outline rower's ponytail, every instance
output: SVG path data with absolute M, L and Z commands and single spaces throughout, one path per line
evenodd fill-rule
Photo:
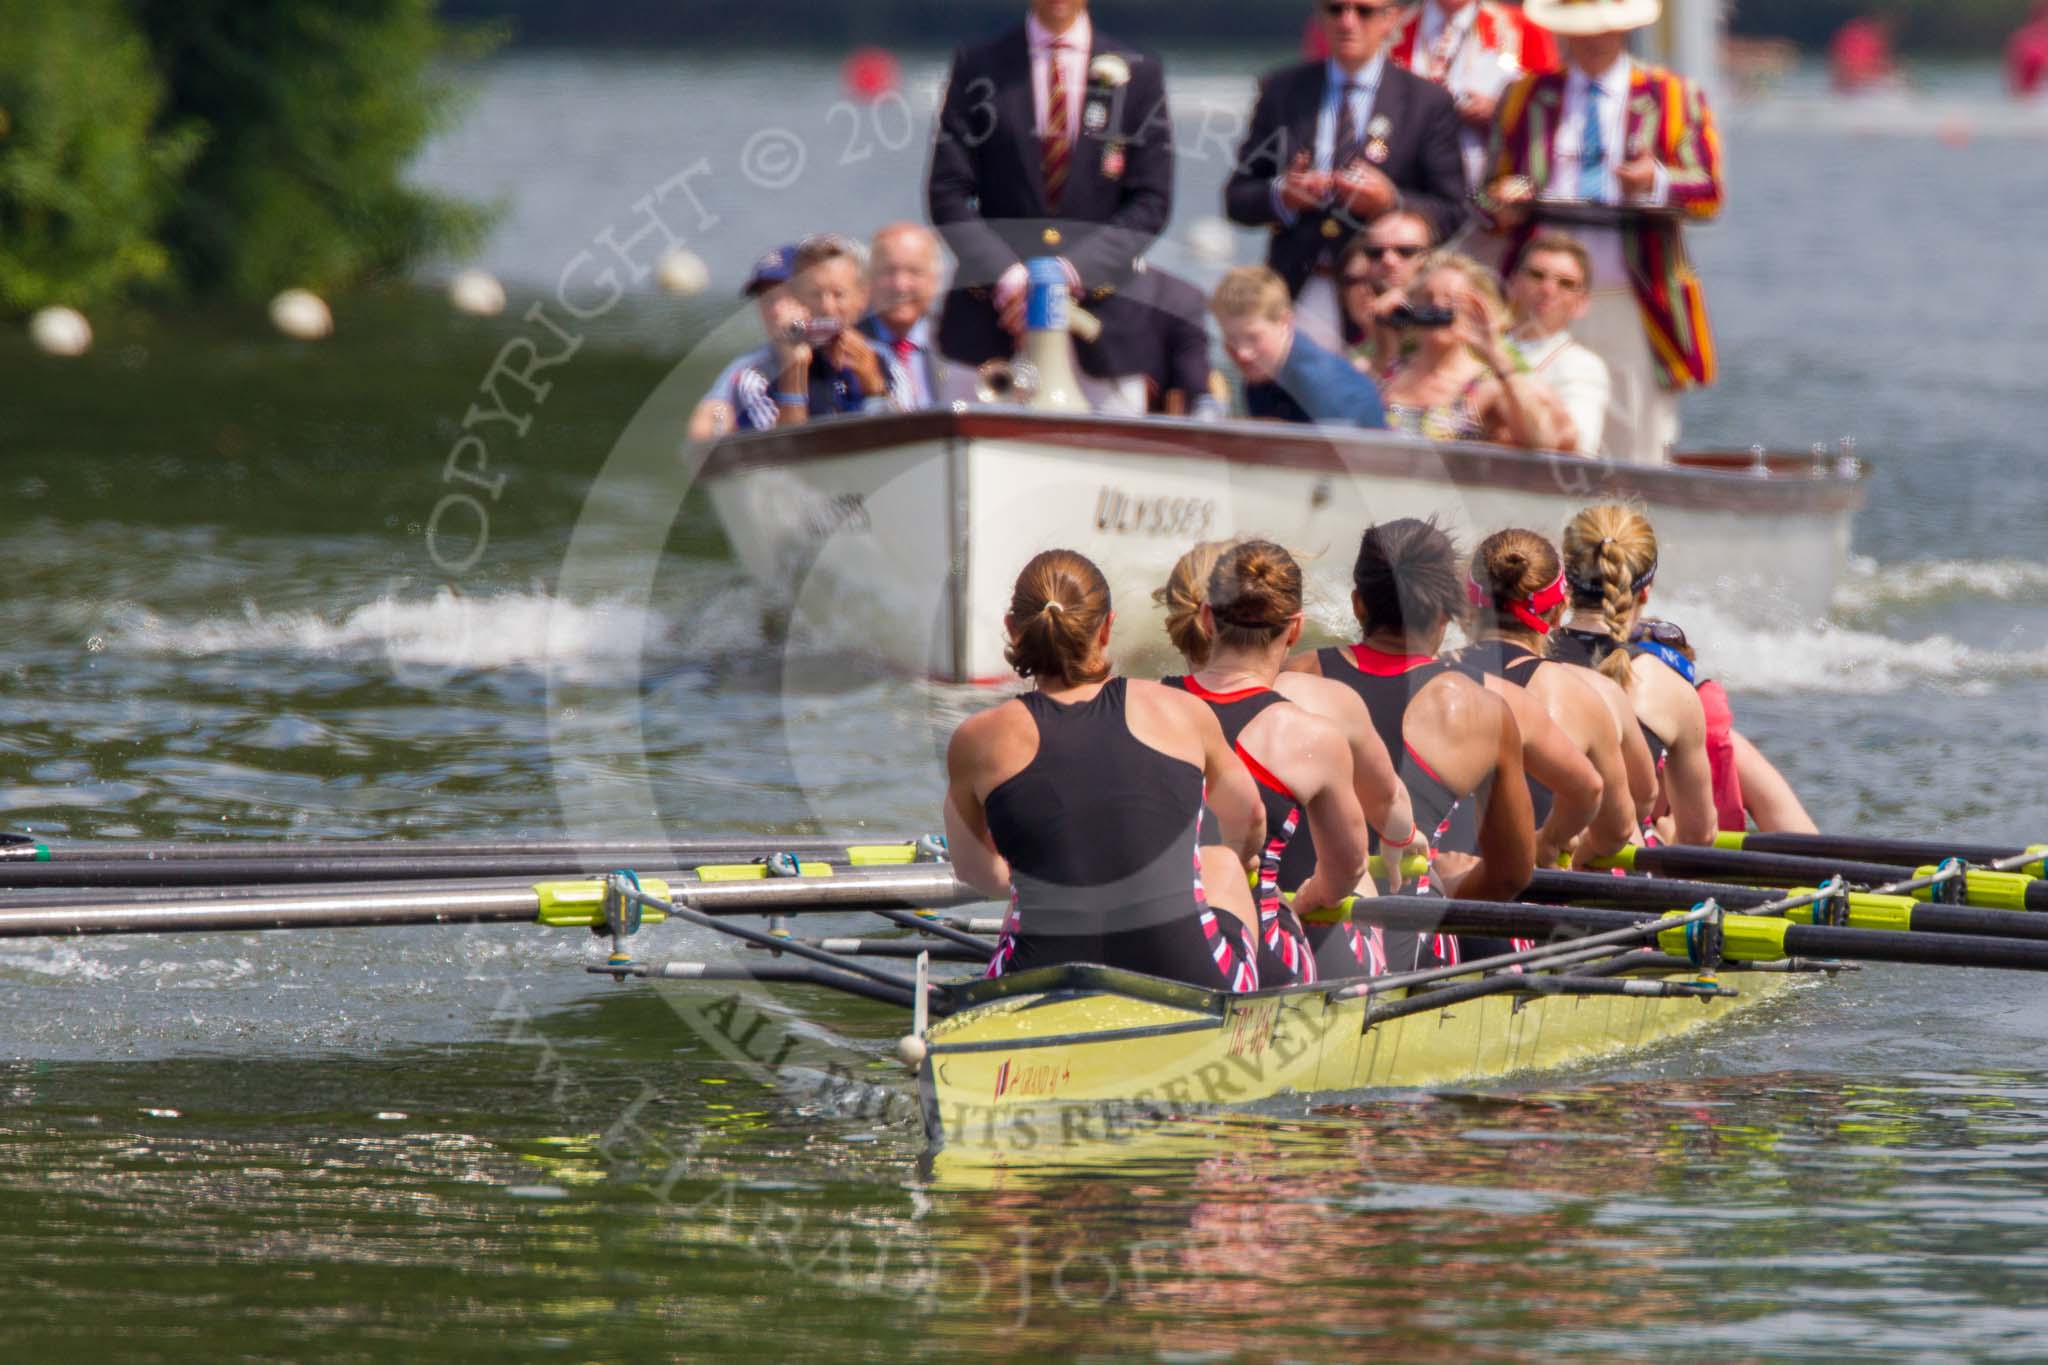
M 1098 644 L 1111 609 L 1110 589 L 1099 569 L 1088 558 L 1070 550 L 1050 550 L 1039 553 L 1026 565 L 1016 581 L 1006 622 L 1011 638 L 1004 657 L 1020 676 L 1059 679 L 1075 685 L 1104 681 L 1112 670 Z
M 1634 509 L 1621 504 L 1605 504 L 1584 509 L 1566 526 L 1562 539 L 1565 573 L 1574 606 L 1599 609 L 1607 632 L 1616 647 L 1601 660 L 1599 670 L 1626 689 L 1632 688 L 1634 677 L 1626 644 L 1638 593 L 1654 578 L 1658 557 L 1657 539 L 1648 521 Z
M 1165 612 L 1164 627 L 1171 643 L 1194 670 L 1206 666 L 1214 644 L 1213 638 L 1203 627 L 1201 609 L 1209 600 L 1209 582 L 1217 561 L 1233 542 L 1207 541 L 1198 543 L 1177 561 L 1165 584 L 1153 591 L 1152 598 Z

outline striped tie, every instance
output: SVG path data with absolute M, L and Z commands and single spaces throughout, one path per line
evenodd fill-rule
M 1071 50 L 1069 45 L 1055 41 L 1049 50 L 1048 73 L 1048 95 L 1042 143 L 1042 172 L 1048 211 L 1058 211 L 1068 178 L 1072 152 L 1068 105 L 1068 89 L 1063 54 Z
M 1579 165 L 1579 199 L 1597 203 L 1605 198 L 1606 150 L 1602 133 L 1601 100 L 1604 92 L 1598 82 L 1588 81 L 1585 111 L 1585 129 Z

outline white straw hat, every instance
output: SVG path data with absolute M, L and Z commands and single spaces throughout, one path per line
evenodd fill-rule
M 1560 36 L 1579 36 L 1637 29 L 1656 23 L 1662 14 L 1661 0 L 1527 0 L 1525 11 L 1530 21 Z

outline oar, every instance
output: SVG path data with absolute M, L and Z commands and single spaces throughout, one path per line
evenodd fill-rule
M 1730 911 L 1746 911 L 1784 899 L 1782 890 L 1646 877 L 1539 869 L 1521 895 L 1522 900 L 1551 904 L 1671 909 L 1689 907 L 1711 898 Z M 1905 895 L 1845 892 L 1847 927 L 1918 932 L 1938 932 L 2048 940 L 2048 915 L 1930 904 Z M 1785 911 L 1794 922 L 1827 922 L 1811 905 Z
M 604 883 L 592 878 L 553 882 L 491 880 L 415 885 L 365 886 L 317 892 L 275 888 L 264 894 L 194 900 L 134 897 L 25 906 L 0 898 L 0 938 L 534 921 L 557 926 L 596 924 Z M 686 889 L 689 906 L 706 915 L 867 911 L 958 906 L 987 899 L 958 880 L 949 866 L 934 864 L 832 876 L 734 881 L 694 881 L 685 873 L 670 881 L 650 873 L 642 878 L 644 886 Z
M 1733 914 L 1721 918 L 1722 955 L 1734 961 L 1771 961 L 1795 957 L 2048 971 L 2048 942 L 1939 933 L 1911 933 L 1797 924 L 1783 917 Z M 1620 911 L 1415 897 L 1391 896 L 1354 900 L 1353 920 L 1404 930 L 1434 931 L 1545 939 L 1614 932 L 1643 925 L 1643 916 Z M 1689 954 L 1686 930 L 1673 928 L 1657 935 L 1666 952 Z
M 647 840 L 502 839 L 482 840 L 331 840 L 325 841 L 228 839 L 187 842 L 109 841 L 67 843 L 42 840 L 27 834 L 0 831 L 0 861 L 84 862 L 276 860 L 444 857 L 474 859 L 529 856 L 593 860 L 619 867 L 659 857 L 683 862 L 746 861 L 778 851 L 824 861 L 846 861 L 850 848 L 913 847 L 926 842 L 942 847 L 931 835 L 880 838 L 862 842 L 814 835 L 741 834 L 708 838 Z
M 910 843 L 864 845 L 832 844 L 809 850 L 782 848 L 766 840 L 751 844 L 721 844 L 678 853 L 673 846 L 566 845 L 558 849 L 531 847 L 494 852 L 455 853 L 421 844 L 417 854 L 394 848 L 367 855 L 324 855 L 286 844 L 277 855 L 202 858 L 185 853 L 159 858 L 60 857 L 49 860 L 0 860 L 0 888 L 187 886 L 386 881 L 504 876 L 586 876 L 619 867 L 716 867 L 733 879 L 771 875 L 771 863 L 811 875 L 834 866 L 871 867 L 906 865 L 920 860 L 920 846 Z
M 2048 875 L 2043 855 L 2048 855 L 2048 845 L 1992 845 L 1933 839 L 1895 839 L 1847 835 L 1752 832 L 1722 832 L 1716 836 L 1716 847 L 1724 849 L 1912 865 L 1937 864 L 1952 857 L 1982 866 L 2021 856 L 2027 860 L 2019 870 L 2031 870 L 2036 875 Z
M 1683 845 L 1665 845 L 1654 847 L 1625 847 L 1612 857 L 1590 861 L 1593 869 L 1615 868 L 1670 877 L 1784 886 L 1818 886 L 1837 876 L 1853 884 L 1873 886 L 1936 873 L 1936 867 L 1914 867 Z M 2013 910 L 2048 910 L 2048 882 L 1996 867 L 1968 869 L 1963 903 L 1983 908 Z

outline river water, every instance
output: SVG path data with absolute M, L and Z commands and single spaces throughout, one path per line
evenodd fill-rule
M 588 938 L 532 928 L 445 929 L 0 944 L 0 1346 L 17 1359 L 254 1357 L 835 1355 L 886 1360 L 974 1351 L 1170 1360 L 1533 1355 L 2040 1355 L 2048 1305 L 2048 1014 L 2038 982 L 2014 976 L 1881 968 L 1772 1002 L 1725 1029 L 1610 1065 L 1501 1086 L 1191 1127 L 1110 1161 L 964 1177 L 924 1162 L 915 1120 L 804 1073 L 765 1074 L 710 1036 L 688 1003 L 587 978 Z M 765 244 L 823 226 L 861 232 L 916 209 L 933 61 L 912 60 L 904 109 L 837 106 L 832 69 L 809 61 L 511 57 L 479 70 L 470 113 L 421 159 L 424 182 L 504 202 L 504 224 L 481 258 L 514 292 L 505 319 L 455 319 L 430 291 L 390 288 L 339 302 L 335 340 L 305 349 L 232 312 L 103 318 L 91 358 L 55 364 L 0 336 L 0 555 L 11 589 L 0 684 L 0 823 L 52 837 L 448 837 L 641 832 L 903 834 L 935 825 L 939 746 L 983 694 L 880 678 L 855 649 L 780 642 L 699 497 L 675 485 L 666 432 L 749 327 L 730 299 L 743 264 Z M 1751 733 L 1785 767 L 1825 828 L 2041 838 L 2048 613 L 2036 225 L 2048 217 L 2039 127 L 2002 109 L 1990 70 L 1956 69 L 1926 105 L 1848 116 L 1801 88 L 1728 111 L 1731 211 L 1697 238 L 1727 378 L 1686 407 L 1692 436 L 1724 445 L 1856 439 L 1875 469 L 1849 581 L 1827 619 L 1760 624 L 1697 606 L 1684 615 Z M 1257 62 L 1181 62 L 1181 209 L 1160 261 L 1207 279 L 1186 234 L 1214 203 L 1229 120 Z M 898 1021 L 876 1008 L 784 992 L 776 1024 L 878 1078 Z M 713 270 L 713 294 L 677 303 L 602 253 L 633 238 L 648 195 Z M 650 929 L 644 957 L 715 955 L 693 930 Z M 493 357 L 522 335 L 553 365 L 492 381 Z M 678 497 L 652 543 L 624 529 Z M 445 472 L 473 404 L 482 441 Z

